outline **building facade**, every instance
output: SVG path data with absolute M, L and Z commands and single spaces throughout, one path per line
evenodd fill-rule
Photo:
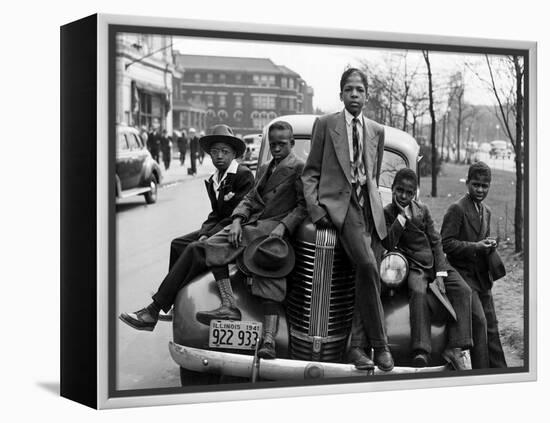
M 260 132 L 269 121 L 281 115 L 313 113 L 312 101 L 314 92 L 298 74 L 287 67 L 274 64 L 270 59 L 214 56 L 190 55 L 174 53 L 174 61 L 179 75 L 173 79 L 174 107 L 174 128 L 187 129 L 191 126 L 199 130 L 206 130 L 216 124 L 224 123 L 232 127 L 235 133 L 241 136 Z
M 149 128 L 155 127 L 172 132 L 172 101 L 173 78 L 176 73 L 173 60 L 172 37 L 156 35 L 124 33 L 117 36 L 116 63 L 116 122 L 134 126 L 145 126 Z

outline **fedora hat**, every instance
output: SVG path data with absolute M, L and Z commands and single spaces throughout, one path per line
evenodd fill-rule
M 200 145 L 203 150 L 209 154 L 212 145 L 218 142 L 224 143 L 232 147 L 235 151 L 237 158 L 241 156 L 246 149 L 245 143 L 240 139 L 234 136 L 232 129 L 228 126 L 224 124 L 220 124 L 213 127 L 210 134 L 202 137 L 199 140 Z
M 282 238 L 265 235 L 257 238 L 246 247 L 243 256 L 243 263 L 250 272 L 256 275 L 261 276 L 275 278 L 280 278 L 286 276 L 292 271 L 295 261 L 295 255 L 292 246 Z

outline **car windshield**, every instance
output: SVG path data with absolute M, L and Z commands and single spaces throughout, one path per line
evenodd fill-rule
M 407 167 L 407 162 L 405 158 L 395 151 L 386 149 L 384 152 L 379 183 L 380 187 L 390 188 L 396 173 L 399 169 Z M 305 162 L 310 150 L 310 138 L 295 136 L 295 145 L 293 150 L 295 155 Z M 272 159 L 268 150 L 267 152 L 267 156 L 265 161 Z

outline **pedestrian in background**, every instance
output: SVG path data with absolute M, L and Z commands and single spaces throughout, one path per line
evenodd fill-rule
M 177 138 L 177 144 L 180 155 L 180 165 L 183 166 L 185 162 L 185 157 L 187 150 L 187 136 L 186 132 L 184 128 L 183 129 L 182 127 L 181 132 Z
M 162 153 L 163 162 L 164 164 L 165 170 L 169 170 L 171 159 L 171 153 L 172 143 L 171 138 L 168 134 L 166 129 L 162 129 L 162 135 L 160 139 L 160 145 Z
M 192 175 L 196 175 L 197 171 L 196 166 L 196 161 L 198 157 L 199 145 L 199 139 L 196 134 L 195 128 L 189 128 L 189 138 L 190 156 L 191 166 L 188 170 L 188 174 Z
M 205 152 L 200 144 L 199 145 L 199 152 L 198 150 L 199 158 L 199 163 L 202 165 L 204 159 L 205 153 Z M 204 137 L 205 135 L 205 134 L 204 130 L 201 130 L 200 133 L 200 138 Z
M 151 132 L 149 133 L 147 141 L 147 147 L 151 154 L 154 160 L 160 165 L 160 138 L 161 136 L 157 128 L 153 128 Z

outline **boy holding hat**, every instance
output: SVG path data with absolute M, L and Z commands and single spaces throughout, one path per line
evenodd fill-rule
M 291 248 L 284 238 L 291 235 L 307 215 L 303 193 L 301 176 L 304 165 L 292 152 L 294 141 L 292 127 L 287 122 L 279 121 L 272 124 L 268 130 L 270 150 L 273 159 L 258 170 L 254 187 L 234 210 L 232 217 L 232 224 L 207 240 L 204 244 L 206 263 L 213 273 L 221 296 L 221 306 L 214 310 L 197 312 L 197 320 L 205 324 L 217 319 L 241 320 L 241 312 L 236 306 L 230 281 L 228 264 L 238 259 L 244 253 L 244 263 L 250 273 L 254 275 L 252 293 L 262 297 L 264 308 L 264 334 L 262 344 L 257 354 L 262 358 L 275 358 L 275 337 L 278 325 L 278 303 L 283 300 L 286 288 L 284 277 L 292 270 L 293 254 Z
M 467 369 L 463 359 L 462 351 L 472 347 L 471 291 L 458 272 L 447 263 L 443 250 L 440 236 L 435 229 L 428 207 L 414 199 L 417 191 L 417 175 L 412 169 L 403 168 L 396 173 L 392 186 L 392 202 L 384 207 L 384 212 L 388 233 L 382 243 L 387 250 L 397 250 L 407 258 L 409 265 L 408 280 L 411 335 L 411 341 L 413 352 L 413 364 L 417 367 L 427 367 L 431 350 L 431 322 L 427 294 L 428 284 L 435 280 L 439 291 L 447 294 L 456 314 L 456 320 L 448 319 L 448 340 L 447 347 L 442 356 L 457 370 Z
M 170 254 L 169 271 L 149 306 L 134 313 L 121 313 L 120 319 L 137 330 L 153 330 L 158 320 L 160 310 L 168 311 L 171 307 L 179 288 L 189 281 L 204 269 L 204 260 L 201 256 L 201 248 L 193 248 L 194 243 L 203 241 L 229 224 L 234 209 L 253 186 L 254 180 L 252 172 L 245 166 L 238 163 L 235 158 L 241 156 L 246 148 L 245 144 L 241 139 L 234 137 L 231 128 L 226 125 L 218 125 L 213 128 L 213 134 L 201 138 L 200 142 L 202 147 L 211 157 L 216 170 L 205 183 L 212 210 L 202 225 L 200 229 L 173 240 L 171 244 Z

